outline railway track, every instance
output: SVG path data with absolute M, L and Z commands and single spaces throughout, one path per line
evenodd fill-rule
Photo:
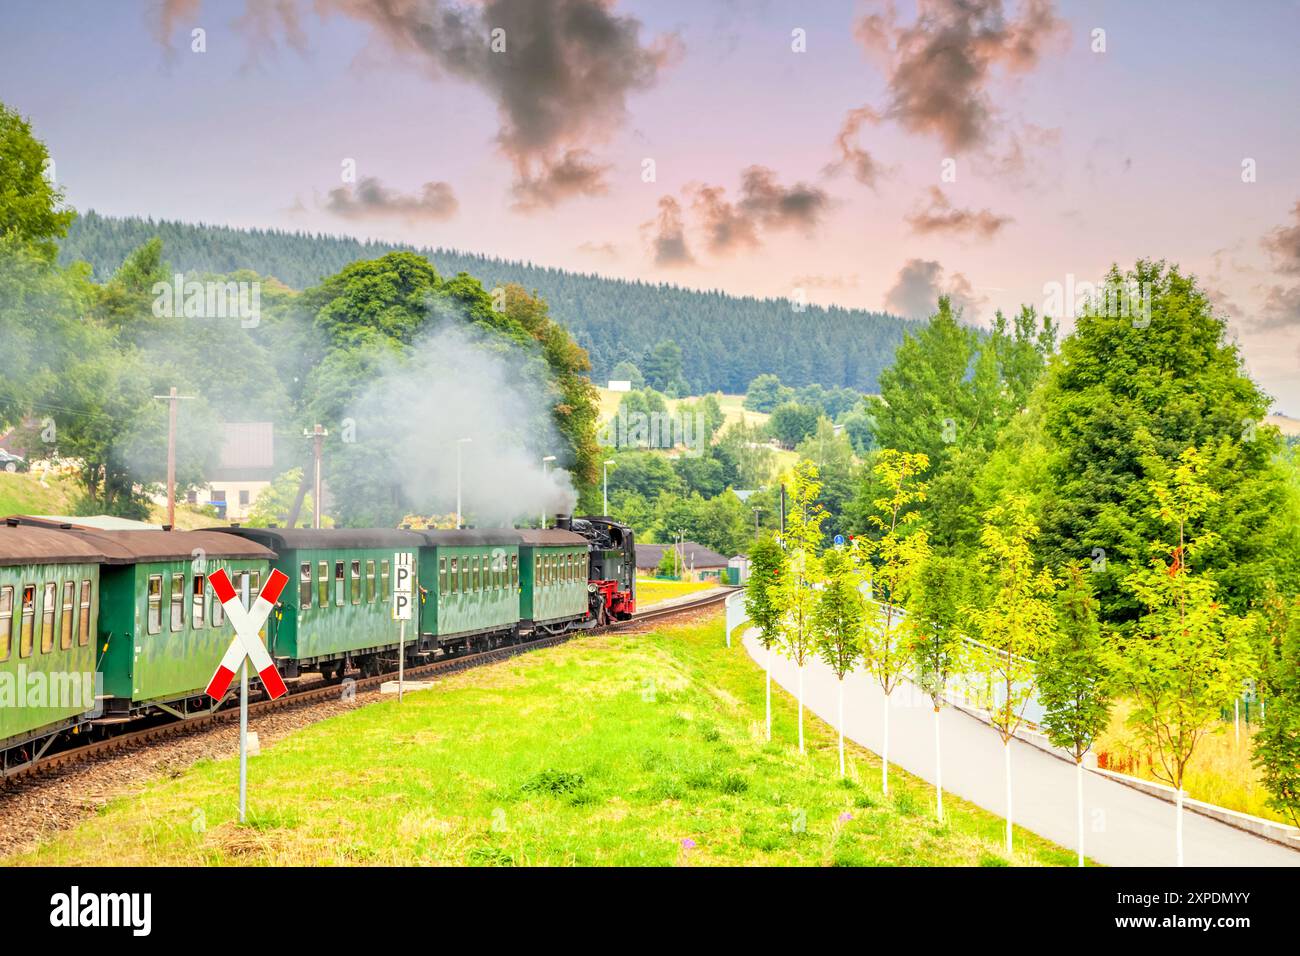
M 0 778 L 0 785 L 71 766 L 103 756 L 145 746 L 160 740 L 190 733 L 240 719 L 238 706 L 224 706 L 212 712 L 113 735 L 100 740 L 54 752 L 28 763 L 8 769 Z M 531 651 L 559 645 L 584 634 L 617 632 L 721 603 L 733 590 L 728 590 L 664 607 L 651 607 L 627 620 L 615 622 L 600 628 L 547 636 L 482 652 L 455 657 L 407 668 L 403 679 L 416 679 L 453 673 L 505 660 Z M 398 676 L 396 670 L 372 676 L 345 678 L 344 682 L 321 680 L 299 685 L 278 699 L 249 700 L 248 712 L 253 716 L 337 698 L 345 688 L 351 692 L 378 688 Z

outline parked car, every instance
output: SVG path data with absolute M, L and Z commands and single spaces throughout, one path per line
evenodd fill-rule
M 29 471 L 29 464 L 24 458 L 0 448 L 0 470 L 10 473 L 21 472 Z

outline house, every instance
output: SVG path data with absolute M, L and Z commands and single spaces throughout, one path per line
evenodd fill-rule
M 211 504 L 223 519 L 238 522 L 246 519 L 258 497 L 272 482 L 276 475 L 274 456 L 274 422 L 234 422 L 221 424 L 222 444 L 217 467 L 212 472 L 206 487 L 190 491 L 187 497 L 190 504 Z
M 729 560 L 722 555 L 697 543 L 688 540 L 675 544 L 635 544 L 637 573 L 644 576 L 651 576 L 655 574 L 666 552 L 677 551 L 681 577 L 685 580 L 703 581 L 725 579 Z

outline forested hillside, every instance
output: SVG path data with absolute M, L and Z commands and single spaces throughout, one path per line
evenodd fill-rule
M 420 249 L 444 276 L 468 271 L 489 288 L 514 282 L 540 294 L 549 303 L 551 315 L 568 327 L 591 356 L 594 380 L 606 379 L 619 361 L 639 362 L 657 344 L 668 339 L 681 347 L 684 379 L 690 391 L 742 392 L 756 375 L 770 371 L 788 385 L 820 384 L 877 391 L 879 373 L 891 363 L 894 350 L 912 323 L 883 313 L 809 306 L 804 312 L 794 312 L 786 300 L 763 300 L 574 273 L 451 250 Z M 154 236 L 162 237 L 165 257 L 177 271 L 225 273 L 248 268 L 302 290 L 313 286 L 350 263 L 412 246 L 272 230 L 246 230 L 134 218 L 109 218 L 90 211 L 76 219 L 61 247 L 62 263 L 84 260 L 93 266 L 96 280 L 107 281 L 131 251 Z

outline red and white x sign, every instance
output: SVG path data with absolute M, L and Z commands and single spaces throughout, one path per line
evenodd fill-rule
M 219 701 L 224 695 L 246 655 L 250 659 L 270 697 L 274 700 L 286 692 L 286 687 L 259 635 L 261 629 L 288 581 L 287 575 L 274 568 L 250 610 L 245 610 L 228 578 L 224 569 L 219 569 L 210 575 L 209 580 L 236 632 L 235 636 L 205 691 L 211 697 Z

